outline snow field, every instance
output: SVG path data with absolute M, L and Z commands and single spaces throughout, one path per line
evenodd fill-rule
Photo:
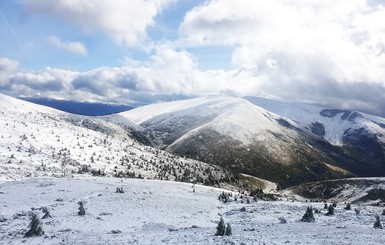
M 217 197 L 223 190 L 209 187 L 197 186 L 194 194 L 191 184 L 151 180 L 79 177 L 70 179 L 61 178 L 38 178 L 0 184 L 0 216 L 6 218 L 6 222 L 0 222 L 0 243 L 5 244 L 382 244 L 385 240 L 385 231 L 373 228 L 376 215 L 382 212 L 382 207 L 352 205 L 352 210 L 344 210 L 345 204 L 339 202 L 333 216 L 326 216 L 323 203 L 316 203 L 281 201 L 263 201 L 242 203 L 239 194 L 237 202 L 221 203 Z M 29 222 L 27 211 L 43 206 L 47 207 L 53 218 L 42 220 L 45 237 L 23 238 Z M 232 236 L 224 237 L 214 236 L 220 216 L 232 227 Z M 321 214 L 314 213 L 316 221 L 312 223 L 299 222 L 309 205 L 321 211 Z M 86 216 L 77 216 L 78 201 L 83 201 L 86 209 Z M 123 187 L 125 193 L 115 193 L 117 187 Z M 279 218 L 287 219 L 287 224 L 280 223 Z M 353 208 L 358 208 L 362 211 L 357 215 Z M 42 213 L 35 210 L 41 218 Z

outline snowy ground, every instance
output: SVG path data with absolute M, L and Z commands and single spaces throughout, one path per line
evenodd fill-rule
M 60 178 L 35 178 L 19 181 L 5 182 L 0 184 L 0 220 L 5 217 L 6 221 L 0 222 L 0 244 L 385 244 L 385 230 L 373 229 L 374 216 L 383 212 L 381 207 L 363 206 L 351 206 L 362 210 L 358 216 L 354 210 L 346 211 L 343 204 L 337 205 L 335 216 L 326 216 L 322 203 L 310 203 L 313 207 L 321 210 L 324 214 L 315 214 L 316 223 L 299 222 L 309 203 L 282 201 L 273 202 L 253 201 L 249 204 L 241 203 L 239 196 L 237 202 L 221 203 L 217 197 L 223 191 L 209 187 L 197 186 L 194 194 L 191 184 L 151 180 L 79 177 L 70 179 Z M 43 206 L 47 207 L 53 217 L 42 220 L 45 235 L 41 237 L 23 238 L 29 222 L 28 212 L 33 208 L 39 208 Z M 231 224 L 233 235 L 228 237 L 214 236 L 220 215 Z M 77 216 L 78 201 L 85 201 L 86 216 Z M 117 187 L 123 187 L 126 193 L 115 193 Z M 282 225 L 278 219 L 284 217 L 288 222 Z M 41 211 L 34 211 L 42 217 Z

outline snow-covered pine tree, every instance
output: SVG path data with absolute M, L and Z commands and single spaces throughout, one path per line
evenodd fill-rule
M 41 223 L 38 217 L 35 213 L 32 212 L 31 215 L 31 221 L 28 227 L 30 228 L 24 235 L 24 237 L 28 237 L 39 236 L 44 235 L 44 232 L 42 228 Z
M 222 236 L 224 235 L 226 230 L 226 226 L 224 221 L 222 217 L 221 217 L 220 221 L 219 221 L 217 226 L 217 230 L 215 234 L 217 236 Z
M 80 201 L 78 202 L 79 206 L 78 211 L 79 209 L 78 214 L 79 215 L 85 215 L 85 210 L 84 205 L 82 201 Z
M 48 207 L 42 207 L 40 208 L 44 214 L 42 218 L 42 219 L 51 218 L 52 218 L 52 217 L 49 212 L 47 208 Z
M 225 234 L 224 235 L 228 236 L 232 235 L 232 231 L 231 227 L 229 223 L 227 223 L 226 230 L 225 229 Z
M 374 228 L 381 229 L 383 228 L 382 221 L 381 223 L 380 216 L 378 215 L 376 215 L 376 220 L 374 224 Z
M 345 210 L 351 210 L 351 204 L 349 203 L 347 203 L 347 207 L 346 205 Z
M 220 222 L 219 220 L 217 227 L 217 230 L 215 234 L 217 236 L 228 236 L 232 235 L 232 229 L 230 224 L 228 223 L 226 224 L 221 216 Z
M 331 215 L 334 215 L 334 205 L 329 205 L 328 210 L 329 211 L 325 214 L 329 216 Z
M 315 222 L 315 219 L 313 213 L 313 209 L 310 205 L 308 208 L 307 206 L 307 209 L 301 220 L 303 222 Z

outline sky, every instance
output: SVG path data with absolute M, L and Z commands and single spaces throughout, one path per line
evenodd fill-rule
M 271 95 L 288 101 L 309 103 L 338 108 L 358 110 L 385 117 L 385 0 L 273 0 L 269 1 L 249 0 L 48 0 L 0 0 L 0 92 L 17 97 L 37 97 L 80 101 L 131 104 L 145 104 L 215 94 L 238 96 Z

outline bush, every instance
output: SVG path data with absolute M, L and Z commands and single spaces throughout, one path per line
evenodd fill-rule
M 281 217 L 277 219 L 279 220 L 281 224 L 286 224 L 287 222 L 285 218 Z
M 309 208 L 308 206 L 306 212 L 303 216 L 301 220 L 303 222 L 315 222 L 315 219 L 313 213 L 313 208 L 309 206 Z

